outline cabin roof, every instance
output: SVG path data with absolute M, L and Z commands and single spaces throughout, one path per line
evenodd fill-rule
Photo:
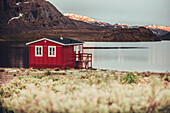
M 76 40 L 68 38 L 48 38 L 48 39 L 59 42 L 65 44 L 70 44 L 83 43 L 83 42 Z
M 64 46 L 72 45 L 83 44 L 84 42 L 72 39 L 68 38 L 44 38 L 30 42 L 26 43 L 26 45 L 27 45 L 38 42 L 43 40 L 47 40 L 52 42 L 60 44 Z

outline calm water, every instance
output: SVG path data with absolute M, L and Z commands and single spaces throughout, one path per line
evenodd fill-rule
M 169 71 L 170 73 L 170 41 L 163 41 L 161 42 L 86 42 L 84 46 L 87 47 L 132 47 L 133 48 L 129 48 L 125 49 L 85 49 L 84 52 L 93 54 L 93 66 L 94 68 L 107 69 L 125 71 L 144 71 L 161 72 L 165 72 Z M 29 60 L 28 55 L 28 48 L 25 44 L 25 42 L 0 42 L 0 67 L 23 67 L 27 68 Z M 143 48 L 134 48 L 133 47 L 145 47 Z
M 93 68 L 109 69 L 113 70 L 128 71 L 138 71 L 142 72 L 142 71 L 161 72 L 170 72 L 170 41 L 164 41 L 160 42 L 86 42 L 84 46 L 87 47 L 145 47 L 147 48 L 122 49 L 87 49 L 83 51 L 85 52 L 94 54 L 93 55 Z

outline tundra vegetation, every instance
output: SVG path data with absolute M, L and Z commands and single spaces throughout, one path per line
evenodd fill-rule
M 122 113 L 127 112 L 145 112 L 149 113 L 158 112 L 170 112 L 170 93 L 169 76 L 163 76 L 151 74 L 132 72 L 134 73 L 103 70 L 77 70 L 69 69 L 65 70 L 39 69 L 33 69 L 29 71 L 29 76 L 27 71 L 23 70 L 19 73 L 25 73 L 25 75 L 20 76 L 17 74 L 10 82 L 6 84 L 2 84 L 0 90 L 0 112 L 4 112 L 33 113 L 62 113 L 66 112 L 85 113 L 107 113 L 118 112 Z

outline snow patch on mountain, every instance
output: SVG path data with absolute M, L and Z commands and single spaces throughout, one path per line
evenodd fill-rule
M 20 5 L 21 2 L 19 2 L 15 4 L 18 5 L 16 6 Z
M 170 32 L 170 27 L 166 26 L 156 25 L 150 25 L 148 26 L 144 26 L 144 27 L 152 29 L 159 29 L 164 30 Z
M 19 6 L 22 2 L 17 2 L 19 3 L 16 3 L 17 6 Z M 24 2 L 22 3 L 27 4 L 30 2 Z
M 96 20 L 89 17 L 76 14 L 70 13 L 65 13 L 62 15 L 69 17 L 71 19 L 81 21 L 88 23 L 95 24 L 99 26 L 113 26 L 115 28 L 134 28 L 134 27 L 127 24 L 120 23 L 114 24 L 110 24 L 105 22 L 101 22 Z
M 65 13 L 62 15 L 69 17 L 71 19 L 82 21 L 90 23 L 100 22 L 98 21 L 97 21 L 89 17 L 75 14 L 69 13 Z
M 69 13 L 65 13 L 62 15 L 66 16 L 71 19 L 81 21 L 88 23 L 93 24 L 100 26 L 103 26 L 101 27 L 106 26 L 113 26 L 110 24 L 105 22 L 101 22 L 96 20 L 89 17 L 76 14 Z
M 14 17 L 9 20 L 8 23 L 8 24 L 13 20 L 18 19 L 24 15 L 22 14 L 20 12 L 18 17 Z
M 131 26 L 127 24 L 121 23 L 115 23 L 117 24 L 113 24 L 114 28 L 135 28 L 135 26 Z M 138 27 L 137 26 L 137 28 L 138 28 Z

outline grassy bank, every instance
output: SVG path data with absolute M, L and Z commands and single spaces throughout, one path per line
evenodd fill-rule
M 24 69 L 19 72 L 16 71 L 12 73 L 14 77 L 10 82 L 2 85 L 0 91 L 0 98 L 3 108 L 20 113 L 25 112 L 31 113 L 33 112 L 37 113 L 41 112 L 45 113 L 48 112 L 52 113 L 57 112 L 90 112 L 94 113 L 98 112 L 102 113 L 117 112 L 125 113 L 123 112 L 146 112 L 150 113 L 155 112 L 168 112 L 170 109 L 170 93 L 169 76 L 163 76 L 152 73 L 144 73 L 132 72 L 134 73 L 124 72 L 103 70 L 61 70 L 57 69 L 53 70 L 41 69 L 38 70 L 34 69 Z M 9 70 L 5 70 L 5 72 L 0 73 L 9 73 Z

